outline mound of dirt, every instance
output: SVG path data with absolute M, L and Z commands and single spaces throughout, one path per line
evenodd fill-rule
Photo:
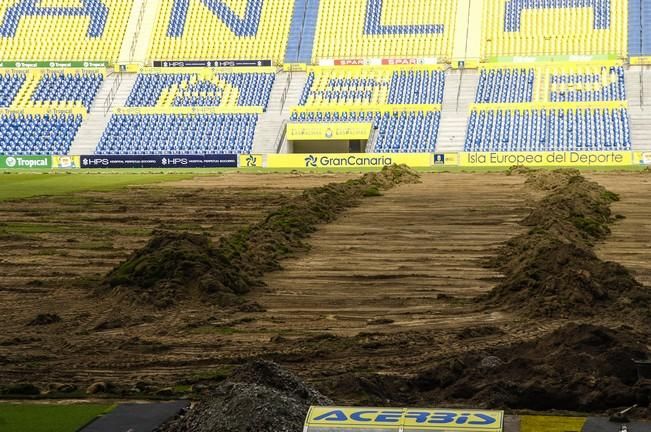
M 626 328 L 616 330 L 598 326 L 569 324 L 546 336 L 534 341 L 503 348 L 490 352 L 473 352 L 458 359 L 442 362 L 417 377 L 412 383 L 422 399 L 449 402 L 460 401 L 491 407 L 543 410 L 557 409 L 584 412 L 595 412 L 637 404 L 646 408 L 651 401 L 651 382 L 639 380 L 633 359 L 646 359 L 650 354 L 647 346 L 640 341 L 646 338 Z
M 162 432 L 294 432 L 302 430 L 309 407 L 313 405 L 330 405 L 331 401 L 313 389 L 301 382 L 298 378 L 271 362 L 256 361 L 245 365 L 235 371 L 227 381 L 209 390 L 209 396 L 189 410 L 187 414 L 162 428 Z
M 400 184 L 419 182 L 419 175 L 408 167 L 395 165 L 384 169 L 378 173 L 369 173 L 358 179 L 305 190 L 303 194 L 271 213 L 261 222 L 224 237 L 214 246 L 205 235 L 157 231 L 147 245 L 134 253 L 106 276 L 101 291 L 112 291 L 127 297 L 131 302 L 163 308 L 172 306 L 179 301 L 190 298 L 214 301 L 221 305 L 233 305 L 240 301 L 239 297 L 262 283 L 259 279 L 264 273 L 280 269 L 280 260 L 294 253 L 308 249 L 304 239 L 316 230 L 318 225 L 331 222 L 345 210 L 358 204 L 361 199 L 369 196 L 369 189 L 388 190 Z
M 602 261 L 592 250 L 595 243 L 607 237 L 610 233 L 609 225 L 615 222 L 609 206 L 620 198 L 596 183 L 587 180 L 572 170 L 552 172 L 531 172 L 527 174 L 539 189 L 551 188 L 552 192 L 538 203 L 521 224 L 529 228 L 527 232 L 512 239 L 503 247 L 489 265 L 500 270 L 506 277 L 487 295 L 480 298 L 489 306 L 519 311 L 530 317 L 564 317 L 592 315 L 609 307 L 620 309 L 633 308 L 646 314 L 651 309 L 651 292 L 643 287 L 624 267 L 616 263 Z
M 105 281 L 109 287 L 124 291 L 135 303 L 148 304 L 161 308 L 168 307 L 197 293 L 203 296 L 216 298 L 223 304 L 236 295 L 245 293 L 253 283 L 243 272 L 239 272 L 231 263 L 211 242 L 207 236 L 187 233 L 177 233 L 166 231 L 156 231 L 151 239 L 145 247 L 135 252 L 128 260 L 117 267 L 106 276 Z

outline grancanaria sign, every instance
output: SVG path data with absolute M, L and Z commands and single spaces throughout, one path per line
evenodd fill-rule
M 504 413 L 500 411 L 488 411 L 466 410 L 406 408 L 360 408 L 338 407 L 312 407 L 308 414 L 303 432 L 429 432 L 433 431 L 444 432 L 503 432 Z
M 432 165 L 433 155 L 429 153 L 362 153 L 358 154 L 340 153 L 315 153 L 313 154 L 269 154 L 266 158 L 266 167 L 275 168 L 369 168 L 390 166 L 394 164 L 404 164 L 414 167 L 428 167 Z

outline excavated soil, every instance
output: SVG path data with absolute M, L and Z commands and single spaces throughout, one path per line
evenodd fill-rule
M 203 399 L 194 406 L 181 418 L 174 421 L 162 428 L 160 432 L 220 432 L 243 431 L 270 432 L 294 432 L 302 430 L 308 410 L 312 405 L 332 405 L 332 401 L 302 382 L 295 376 L 271 362 L 255 361 L 238 368 L 225 382 L 218 385 L 202 388 Z
M 199 300 L 211 301 L 227 307 L 242 301 L 238 297 L 263 284 L 259 277 L 266 272 L 281 269 L 279 261 L 292 254 L 310 249 L 303 240 L 316 230 L 318 225 L 331 222 L 346 209 L 358 205 L 362 198 L 376 196 L 401 184 L 411 184 L 419 182 L 419 175 L 408 167 L 395 165 L 384 169 L 378 173 L 367 173 L 360 178 L 305 190 L 302 194 L 267 215 L 262 222 L 241 229 L 233 234 L 221 238 L 218 245 L 213 245 L 207 235 L 156 231 L 147 245 L 134 253 L 105 277 L 103 289 L 127 298 L 133 303 L 166 308 L 197 295 Z
M 648 333 L 639 333 L 627 326 L 615 329 L 585 324 L 569 324 L 532 342 L 518 343 L 493 350 L 479 351 L 438 363 L 404 384 L 412 390 L 404 396 L 404 402 L 441 402 L 500 408 L 594 412 L 604 411 L 617 407 L 628 407 L 636 404 L 642 407 L 648 407 L 651 400 L 651 382 L 639 379 L 633 359 L 645 359 L 649 354 Z
M 627 269 L 618 263 L 603 261 L 593 251 L 595 244 L 610 235 L 610 227 L 615 221 L 610 208 L 611 204 L 618 201 L 619 197 L 598 184 L 588 180 L 575 171 L 562 170 L 554 172 L 525 172 L 528 185 L 541 190 L 548 191 L 548 195 L 539 201 L 522 223 L 528 231 L 509 240 L 490 264 L 505 274 L 505 278 L 481 301 L 492 307 L 516 309 L 531 318 L 546 317 L 568 317 L 604 313 L 608 310 L 633 310 L 642 317 L 648 317 L 651 310 L 651 293 L 636 280 Z
M 59 388 L 99 389 L 121 397 L 188 396 L 199 398 L 206 417 L 217 410 L 211 401 L 243 414 L 245 405 L 283 409 L 259 400 L 237 399 L 245 373 L 232 371 L 250 359 L 272 359 L 338 404 L 483 405 L 543 409 L 554 408 L 602 411 L 634 400 L 648 407 L 648 383 L 633 381 L 630 359 L 649 354 L 649 333 L 637 305 L 597 299 L 593 313 L 582 296 L 576 310 L 550 302 L 549 312 L 539 314 L 526 299 L 479 308 L 475 299 L 512 280 L 513 274 L 484 264 L 507 249 L 502 246 L 506 240 L 525 236 L 538 225 L 551 224 L 547 231 L 562 238 L 568 225 L 532 218 L 545 198 L 567 188 L 573 199 L 548 200 L 560 219 L 580 208 L 571 237 L 601 262 L 618 261 L 641 282 L 651 282 L 648 174 L 593 174 L 588 177 L 620 195 L 622 200 L 589 202 L 599 193 L 586 181 L 568 181 L 576 175 L 540 174 L 519 175 L 512 174 L 422 174 L 421 183 L 401 185 L 347 208 L 300 239 L 303 247 L 281 257 L 283 269 L 257 276 L 265 284 L 245 295 L 247 304 L 228 310 L 194 292 L 164 309 L 142 307 L 140 302 L 118 302 L 114 295 L 96 296 L 93 283 L 147 246 L 154 232 L 172 233 L 192 250 L 220 248 L 221 240 L 264 222 L 267 215 L 302 196 L 305 189 L 360 177 L 345 175 L 228 175 L 120 191 L 4 202 L 0 212 L 0 247 L 5 253 L 0 259 L 0 326 L 4 329 L 0 341 L 0 394 L 51 392 L 55 397 Z M 288 408 L 308 402 L 250 372 L 260 384 L 252 393 L 267 398 L 291 398 Z M 589 279 L 604 284 L 601 274 L 592 268 Z M 553 392 L 575 395 L 577 402 L 565 401 Z M 199 427 L 219 427 L 218 418 L 213 425 L 192 421 Z M 564 270 L 560 263 L 540 273 Z M 298 422 L 298 415 L 282 423 Z M 583 207 L 568 202 L 577 198 Z M 548 295 L 537 298 L 546 305 Z M 261 376 L 278 376 L 272 370 Z M 622 298 L 630 296 L 626 286 Z

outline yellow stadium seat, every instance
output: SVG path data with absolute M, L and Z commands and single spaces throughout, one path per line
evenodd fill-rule
M 50 0 L 39 3 L 39 11 L 46 7 L 56 7 L 62 10 L 61 15 L 45 15 L 45 13 L 32 15 L 16 15 L 16 9 L 21 4 L 20 0 L 7 0 L 0 3 L 0 43 L 0 60 L 9 61 L 103 61 L 112 62 L 116 61 L 120 51 L 126 27 L 133 5 L 134 0 L 102 0 L 101 4 L 106 7 L 106 11 L 90 13 L 81 7 L 79 0 Z M 91 2 L 88 4 L 99 5 L 100 3 Z

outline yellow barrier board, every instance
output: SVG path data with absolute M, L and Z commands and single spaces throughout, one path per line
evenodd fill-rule
M 633 164 L 647 165 L 651 165 L 651 151 L 646 151 L 648 152 L 634 152 L 633 155 Z
M 434 431 L 457 432 L 502 432 L 504 415 L 503 411 L 488 411 L 436 409 L 402 408 L 377 408 L 317 407 L 312 407 L 308 413 L 305 425 L 306 432 L 336 431 L 347 432 L 353 430 L 360 432 L 369 431 L 386 431 L 425 432 Z
M 289 123 L 287 126 L 287 138 L 289 141 L 302 140 L 308 141 L 319 140 L 366 140 L 370 138 L 372 123 Z
M 386 112 L 390 113 L 413 112 L 424 111 L 422 112 L 441 111 L 443 105 L 439 104 L 371 104 L 363 102 L 352 104 L 327 104 L 311 106 L 300 106 L 291 108 L 291 112 L 299 114 L 301 113 L 320 112 L 325 113 L 329 112 L 333 113 L 368 112 Z
M 506 167 L 518 165 L 534 167 L 555 166 L 629 166 L 633 164 L 633 156 L 632 152 L 624 151 L 607 151 L 603 152 L 542 152 L 520 153 L 503 152 L 485 153 L 460 153 L 460 158 L 459 165 L 470 167 Z
M 239 163 L 239 167 L 258 167 L 263 168 L 263 155 L 259 154 L 248 154 L 246 155 L 240 155 Z
M 81 165 L 80 160 L 80 156 L 52 156 L 52 168 L 59 169 L 78 169 Z
M 12 108 L 0 108 L 0 115 L 42 115 L 67 115 L 71 114 L 76 115 L 80 115 L 83 117 L 87 117 L 87 112 L 85 108 L 80 106 L 71 106 L 63 108 L 61 107 L 58 108 L 46 106 L 26 106 L 28 107 Z
M 263 107 L 231 107 L 225 106 L 227 107 L 126 107 L 113 109 L 114 114 L 131 115 L 143 115 L 166 114 L 183 114 L 187 115 L 206 114 L 261 114 L 265 111 Z
M 646 56 L 644 57 L 631 57 L 630 60 L 630 64 L 633 65 L 651 65 L 651 56 Z
M 404 164 L 414 167 L 430 167 L 433 162 L 433 154 L 427 153 L 390 153 L 384 154 L 366 153 L 356 154 L 335 153 L 331 154 L 270 154 L 266 156 L 266 167 L 271 168 L 374 168 L 380 168 L 397 164 Z

